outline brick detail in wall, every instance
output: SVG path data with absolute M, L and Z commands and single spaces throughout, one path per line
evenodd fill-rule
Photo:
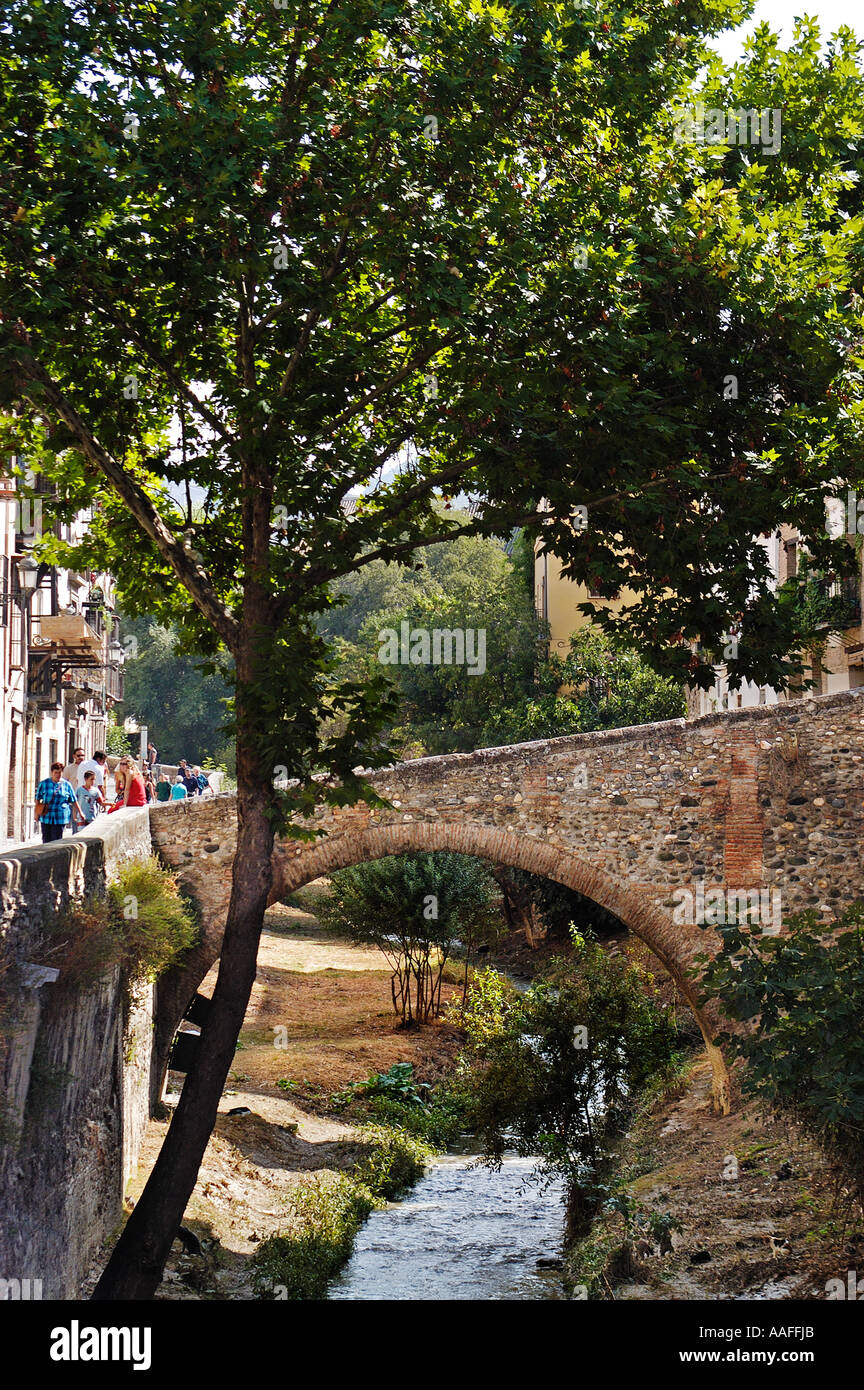
M 765 824 L 759 798 L 758 771 L 759 750 L 755 739 L 739 739 L 732 744 L 725 829 L 725 843 L 724 864 L 726 885 L 730 887 L 758 887 L 762 885 L 763 871 L 763 844 Z

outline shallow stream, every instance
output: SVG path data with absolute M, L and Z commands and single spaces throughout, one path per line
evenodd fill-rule
M 447 1154 L 432 1161 L 425 1175 L 404 1200 L 374 1212 L 358 1234 L 351 1259 L 329 1289 L 329 1299 L 402 1301 L 429 1300 L 564 1300 L 560 1270 L 538 1267 L 538 1260 L 553 1260 L 561 1255 L 563 1228 L 562 1183 L 556 1183 L 543 1191 L 538 1183 L 526 1180 L 535 1164 L 530 1158 L 506 1157 L 499 1172 L 478 1166 L 473 1155 Z

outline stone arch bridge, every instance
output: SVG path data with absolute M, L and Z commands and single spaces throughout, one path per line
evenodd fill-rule
M 314 879 L 347 865 L 405 851 L 445 849 L 475 855 L 561 882 L 609 909 L 651 949 L 669 972 L 698 1018 L 714 1068 L 715 1095 L 725 1107 L 728 1093 L 722 1055 L 711 1045 L 712 1017 L 698 1003 L 699 988 L 690 973 L 693 955 L 707 944 L 700 920 L 700 892 L 707 904 L 733 900 L 759 903 L 764 928 L 774 930 L 778 915 L 816 906 L 827 915 L 861 896 L 864 774 L 864 693 L 863 689 L 771 706 L 406 762 L 372 774 L 370 780 L 388 807 L 320 808 L 310 823 L 319 835 L 314 842 L 282 841 L 275 848 L 273 901 Z M 153 847 L 203 909 L 203 938 L 184 966 L 159 981 L 157 1052 L 163 1067 L 170 1041 L 187 1003 L 220 953 L 236 837 L 236 812 L 230 795 L 151 808 Z

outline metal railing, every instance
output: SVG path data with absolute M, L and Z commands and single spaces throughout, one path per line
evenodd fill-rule
M 99 636 L 104 636 L 106 629 L 106 619 L 104 605 L 95 603 L 85 603 L 82 609 L 85 620 L 90 628 Z

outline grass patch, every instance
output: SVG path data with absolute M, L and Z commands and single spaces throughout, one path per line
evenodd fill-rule
M 359 1140 L 362 1150 L 353 1167 L 352 1177 L 377 1199 L 385 1201 L 396 1201 L 423 1176 L 426 1166 L 434 1151 L 427 1143 L 403 1131 L 382 1125 L 366 1125 L 359 1131 L 357 1140 L 344 1140 L 345 1146 L 353 1148 Z
M 341 1174 L 329 1180 L 313 1178 L 303 1179 L 294 1186 L 288 1199 L 291 1231 L 272 1235 L 261 1244 L 252 1259 L 252 1283 L 256 1295 L 263 1299 L 312 1300 L 324 1298 L 329 1282 L 350 1257 L 356 1233 L 376 1205 L 374 1196 L 353 1178 Z
M 356 1138 L 341 1141 L 353 1162 L 351 1174 L 304 1178 L 292 1187 L 288 1200 L 289 1229 L 266 1238 L 252 1258 L 252 1284 L 257 1297 L 270 1300 L 315 1300 L 325 1298 L 327 1285 L 351 1255 L 356 1234 L 371 1212 L 384 1202 L 396 1200 L 422 1176 L 432 1152 L 429 1146 L 399 1130 L 369 1125 L 360 1130 Z
M 575 1291 L 590 1300 L 602 1299 L 612 1294 L 609 1272 L 621 1247 L 621 1235 L 601 1219 L 595 1222 L 588 1235 L 571 1246 L 565 1258 L 563 1280 L 566 1292 L 572 1297 Z

